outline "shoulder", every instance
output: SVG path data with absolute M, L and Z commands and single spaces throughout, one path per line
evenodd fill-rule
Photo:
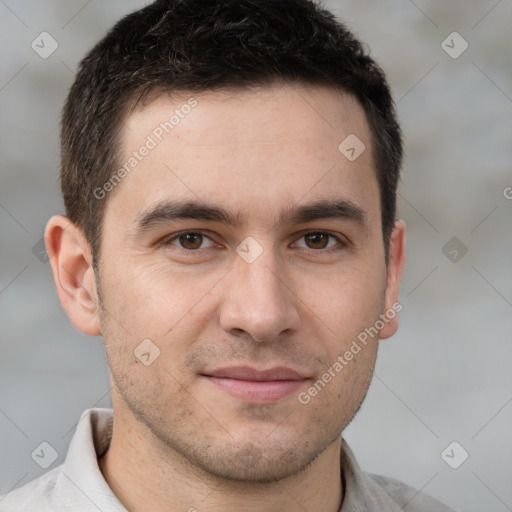
M 339 512 L 381 511 L 390 512 L 455 512 L 434 498 L 392 478 L 362 471 L 352 451 L 344 439 L 342 439 L 341 460 L 342 477 L 345 488 L 345 493 L 342 507 Z
M 363 472 L 363 476 L 367 482 L 368 486 L 374 488 L 376 492 L 383 493 L 393 501 L 404 512 L 453 512 L 455 511 L 434 498 L 409 486 L 395 479 L 370 473 Z
M 62 475 L 61 470 L 63 465 L 60 465 L 37 478 L 19 487 L 0 497 L 0 512 L 40 512 L 54 511 L 58 512 L 65 509 L 61 507 L 57 499 L 57 489 Z

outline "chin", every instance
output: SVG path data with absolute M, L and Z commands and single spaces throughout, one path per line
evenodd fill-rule
M 275 483 L 295 475 L 305 470 L 331 443 L 327 439 L 306 443 L 300 441 L 303 437 L 296 439 L 275 439 L 271 440 L 266 436 L 240 444 L 235 441 L 222 443 L 216 442 L 211 444 L 203 450 L 199 451 L 196 446 L 181 446 L 180 452 L 188 461 L 201 470 L 214 477 L 233 482 L 252 484 L 268 484 Z
M 217 477 L 234 482 L 256 484 L 266 484 L 275 483 L 299 473 L 309 466 L 316 457 L 316 455 L 305 458 L 303 453 L 297 458 L 297 450 L 292 453 L 283 452 L 279 454 L 268 454 L 264 455 L 258 447 L 248 442 L 239 452 L 221 460 L 213 461 L 203 461 L 203 469 L 209 473 Z

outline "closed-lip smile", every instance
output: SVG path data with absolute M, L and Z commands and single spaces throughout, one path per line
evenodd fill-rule
M 246 402 L 257 404 L 266 404 L 278 401 L 288 396 L 299 389 L 308 378 L 297 371 L 287 367 L 281 366 L 263 370 L 259 370 L 248 366 L 232 366 L 205 372 L 201 375 L 217 387 L 231 395 Z

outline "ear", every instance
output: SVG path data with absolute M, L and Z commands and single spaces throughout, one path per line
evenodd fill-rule
M 399 293 L 400 283 L 405 261 L 405 223 L 401 220 L 396 221 L 390 238 L 389 247 L 389 256 L 387 270 L 387 282 L 385 296 L 383 315 L 387 315 L 384 327 L 381 329 L 379 337 L 382 339 L 388 338 L 394 334 L 398 328 L 398 313 L 402 308 L 398 301 L 399 299 Z
M 51 217 L 46 227 L 45 234 L 46 247 L 49 257 L 59 298 L 64 309 L 75 327 L 86 334 L 94 336 L 101 334 L 98 311 L 98 296 L 92 262 L 90 247 L 82 231 L 66 217 L 61 215 Z

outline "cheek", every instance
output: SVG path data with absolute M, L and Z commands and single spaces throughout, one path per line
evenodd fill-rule
M 317 318 L 321 320 L 332 333 L 339 334 L 342 339 L 346 340 L 357 335 L 367 327 L 374 324 L 382 310 L 384 302 L 386 279 L 383 273 L 372 272 L 367 266 L 364 270 L 353 269 L 327 275 L 322 278 L 305 279 L 302 288 L 303 299 Z
M 327 425 L 334 428 L 333 433 L 337 434 L 341 425 L 342 430 L 349 424 L 358 410 L 366 395 L 370 384 L 376 357 L 377 344 L 373 344 L 356 348 L 348 360 L 344 352 L 329 365 L 306 390 L 299 395 L 299 400 L 312 422 L 324 431 Z
M 178 272 L 165 263 L 151 264 L 137 264 L 120 261 L 116 267 L 111 266 L 110 272 L 105 272 L 104 285 L 104 298 L 106 313 L 104 317 L 106 331 L 110 333 L 108 342 L 115 343 L 114 338 L 122 342 L 127 351 L 133 352 L 134 348 L 145 339 L 150 339 L 163 350 L 173 352 L 176 358 L 187 350 L 198 336 L 198 331 L 204 327 L 204 322 L 214 313 L 210 310 L 213 306 L 210 296 L 219 280 L 219 275 L 212 273 L 207 275 Z

